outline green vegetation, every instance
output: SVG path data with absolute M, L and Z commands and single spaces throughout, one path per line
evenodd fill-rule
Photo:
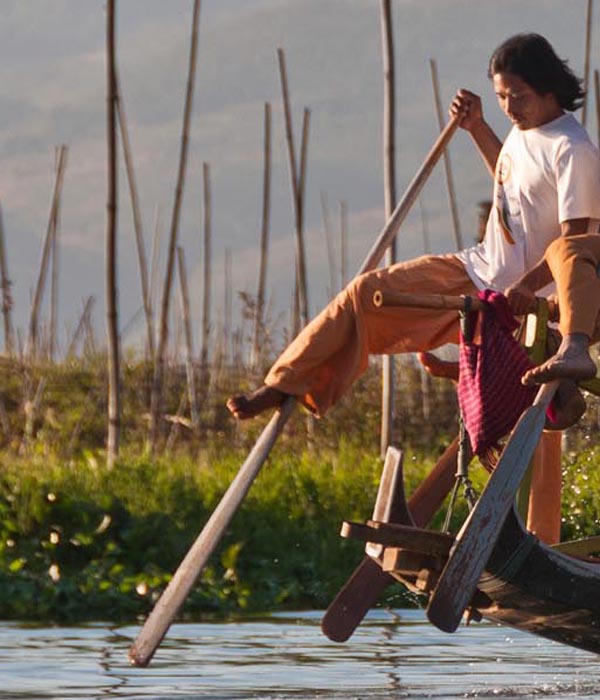
M 131 619 L 148 611 L 235 475 L 244 455 L 239 450 L 220 455 L 207 453 L 194 460 L 184 456 L 153 461 L 142 458 L 125 459 L 110 471 L 91 454 L 64 464 L 42 454 L 2 461 L 0 516 L 0 617 L 68 622 L 86 619 Z M 363 454 L 357 445 L 342 441 L 336 453 L 278 449 L 260 474 L 198 586 L 190 596 L 184 612 L 188 616 L 237 614 L 287 607 L 325 607 L 362 556 L 360 543 L 344 541 L 338 536 L 341 520 L 369 518 L 377 487 L 381 463 L 376 454 Z M 414 486 L 431 462 L 418 464 L 408 457 L 408 474 Z
M 147 614 L 234 477 L 265 422 L 258 419 L 238 427 L 221 406 L 230 387 L 214 388 L 202 407 L 202 428 L 194 431 L 174 419 L 166 422 L 165 449 L 156 459 L 144 456 L 145 412 L 149 372 L 143 365 L 126 366 L 124 425 L 125 449 L 113 470 L 106 468 L 103 450 L 105 413 L 102 372 L 76 366 L 40 368 L 33 372 L 15 364 L 3 368 L 0 395 L 4 416 L 0 422 L 0 617 L 7 619 L 65 622 L 104 619 L 126 621 Z M 329 603 L 363 555 L 360 543 L 343 540 L 338 536 L 341 520 L 370 518 L 382 466 L 378 453 L 378 371 L 369 371 L 327 420 L 312 422 L 302 410 L 294 415 L 186 604 L 182 614 L 189 619 L 256 613 L 274 609 L 323 608 Z M 406 446 L 405 469 L 408 493 L 419 483 L 456 430 L 453 388 L 435 382 L 429 398 L 430 419 L 424 420 L 419 371 L 405 367 L 398 405 L 400 441 Z M 564 530 L 567 537 L 596 533 L 600 503 L 599 450 L 589 448 L 566 457 Z M 170 377 L 167 414 L 175 415 L 185 388 L 183 372 Z M 410 605 L 416 601 L 399 586 L 394 586 L 383 604 Z M 26 407 L 43 379 L 44 389 L 35 411 Z M 482 485 L 482 470 L 472 470 L 477 486 Z M 462 503 L 455 520 L 465 515 Z

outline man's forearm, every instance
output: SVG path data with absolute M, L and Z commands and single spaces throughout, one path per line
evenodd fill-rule
M 502 146 L 501 142 L 486 121 L 482 121 L 476 127 L 472 128 L 469 132 L 475 143 L 479 152 L 487 167 L 493 178 L 495 174 L 496 163 Z

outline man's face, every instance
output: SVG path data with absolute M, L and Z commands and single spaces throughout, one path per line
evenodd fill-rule
M 538 95 L 523 79 L 516 75 L 508 73 L 496 73 L 493 77 L 493 85 L 500 107 L 516 127 L 522 130 L 538 127 L 555 119 L 563 113 L 554 94 Z

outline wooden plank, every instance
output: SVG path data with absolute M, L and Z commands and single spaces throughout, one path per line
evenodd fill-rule
M 402 451 L 390 445 L 387 450 L 373 513 L 372 520 L 383 522 L 392 522 L 410 525 L 414 524 L 409 512 L 405 496 L 403 478 L 403 456 Z M 383 546 L 376 543 L 366 542 L 365 553 L 374 558 L 379 558 L 383 552 Z
M 360 523 L 344 521 L 340 533 L 342 537 L 381 544 L 385 546 L 398 547 L 403 547 L 435 556 L 447 556 L 453 543 L 452 536 L 437 532 L 391 523 L 382 523 L 371 521 Z
M 593 536 L 571 541 L 558 543 L 551 545 L 552 549 L 572 556 L 585 557 L 589 556 L 590 554 L 600 552 L 600 536 Z
M 428 619 L 441 630 L 449 632 L 455 631 L 476 590 L 477 584 L 497 540 L 503 523 L 513 502 L 520 483 L 525 473 L 544 426 L 546 410 L 558 386 L 559 381 L 553 381 L 541 387 L 532 406 L 523 413 L 505 447 L 501 457 L 475 507 L 461 528 L 450 556 L 431 598 L 427 610 Z

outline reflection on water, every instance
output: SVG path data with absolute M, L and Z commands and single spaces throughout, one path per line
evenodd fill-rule
M 486 623 L 464 627 L 453 635 L 444 634 L 427 624 L 421 611 L 373 611 L 347 644 L 333 644 L 322 635 L 319 626 L 321 613 L 286 614 L 242 623 L 173 625 L 148 669 L 131 668 L 126 660 L 127 649 L 139 630 L 135 627 L 112 629 L 100 624 L 74 628 L 37 628 L 8 623 L 0 626 L 0 699 L 19 698 L 30 700 L 45 698 L 96 700 L 103 698 L 127 698 L 132 700 L 253 699 L 285 700 L 309 698 L 351 700 L 418 698 L 526 698 L 539 697 L 600 699 L 600 657 Z

